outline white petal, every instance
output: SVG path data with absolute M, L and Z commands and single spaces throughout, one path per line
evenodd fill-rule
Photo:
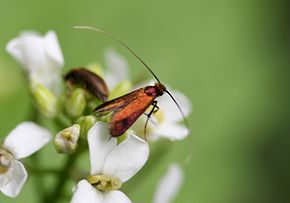
M 108 130 L 108 125 L 102 122 L 98 122 L 94 124 L 94 126 L 89 130 L 88 135 L 88 140 L 90 156 L 91 170 L 91 174 L 100 174 L 103 172 L 103 168 L 105 160 L 105 159 L 109 153 L 117 144 L 117 140 L 114 138 L 110 138 L 110 136 Z
M 8 42 L 6 46 L 6 51 L 11 55 L 26 69 L 28 69 L 28 62 L 26 52 L 25 54 L 26 48 L 26 42 L 27 42 L 26 38 L 32 39 L 30 40 L 32 41 L 38 43 L 38 34 L 33 32 L 24 32 L 16 38 L 13 39 Z
M 178 164 L 174 163 L 175 164 L 171 164 L 168 170 L 165 175 L 161 178 L 159 183 L 155 192 L 153 203 L 170 203 L 175 197 L 179 191 L 181 186 L 183 182 L 184 176 L 183 172 L 181 168 Z
M 112 191 L 111 191 L 104 194 L 104 201 L 102 202 L 107 203 L 131 203 L 131 201 L 123 192 L 116 190 Z
M 172 99 L 166 94 L 168 93 L 163 93 L 165 94 L 157 98 L 158 104 L 157 104 L 164 115 L 164 120 L 174 122 L 183 120 L 182 115 L 178 108 Z M 187 97 L 181 92 L 177 90 L 173 90 L 166 84 L 164 84 L 167 89 L 172 95 L 176 100 L 178 104 L 181 108 L 186 118 L 189 115 L 192 109 L 192 105 L 191 102 L 188 97 Z M 133 89 L 136 89 L 150 85 L 154 85 L 156 82 L 152 80 L 148 81 L 146 81 L 135 86 Z
M 125 182 L 133 176 L 141 169 L 148 159 L 149 153 L 149 147 L 147 142 L 136 136 L 132 134 L 129 134 L 126 140 L 125 140 L 110 152 L 105 162 L 104 167 L 103 173 L 110 176 L 114 177 L 118 177 L 121 181 L 121 182 Z
M 17 52 L 23 56 L 21 61 L 16 58 L 27 70 L 32 71 L 36 71 L 39 69 L 43 69 L 43 68 L 47 62 L 47 58 L 44 50 L 42 37 L 38 34 L 33 32 L 22 32 L 18 38 L 15 38 L 15 43 L 16 41 L 14 48 L 14 53 Z
M 60 46 L 55 32 L 54 31 L 51 31 L 47 32 L 44 38 L 44 47 L 46 50 L 46 52 L 51 59 L 53 59 L 56 63 L 58 68 L 61 68 L 64 64 L 64 60 Z
M 81 180 L 77 185 L 75 190 L 71 201 L 69 202 L 72 203 L 101 203 L 105 202 L 103 200 L 104 197 L 102 193 L 94 188 L 92 185 L 85 180 Z
M 153 134 L 152 136 L 153 138 L 164 137 L 170 139 L 171 141 L 184 139 L 189 134 L 189 130 L 184 126 L 180 124 L 174 123 L 162 123 L 157 128 L 156 127 L 152 133 Z
M 176 121 L 180 121 L 183 119 L 182 116 L 182 115 L 178 108 L 172 99 L 165 93 L 165 94 L 157 99 L 158 100 L 158 104 L 157 104 L 164 115 L 164 119 L 167 121 L 176 122 Z M 192 108 L 190 100 L 182 93 L 180 91 L 174 90 L 169 90 L 171 89 L 167 90 L 171 93 L 176 100 L 183 112 L 186 117 L 190 114 Z
M 16 197 L 19 193 L 20 192 L 22 187 L 26 181 L 28 174 L 27 176 L 27 172 L 22 163 L 16 160 L 13 160 L 11 163 L 11 167 L 7 172 L 0 176 L 2 182 L 3 180 L 4 184 L 1 185 L 0 190 L 6 195 L 10 197 Z M 3 177 L 1 177 L 1 176 L 5 176 Z
M 49 142 L 51 138 L 51 136 L 50 132 L 46 129 L 32 122 L 24 122 L 20 124 L 15 128 L 15 129 L 11 131 L 4 141 L 3 145 L 5 149 L 9 150 L 14 156 L 16 159 L 20 159 L 28 156 L 37 151 Z
M 118 53 L 113 49 L 112 48 L 108 48 L 105 52 L 105 62 L 108 69 L 108 70 L 105 76 L 105 79 L 109 87 L 109 89 L 111 89 L 121 81 L 127 78 L 128 78 L 128 64 L 124 57 Z
M 48 32 L 46 36 L 43 37 L 36 33 L 32 32 L 22 32 L 18 37 L 13 39 L 9 41 L 6 47 L 6 51 L 14 57 L 23 67 L 28 73 L 30 80 L 33 84 L 38 83 L 42 84 L 50 90 L 57 94 L 60 88 L 59 84 L 60 80 L 60 69 L 63 65 L 63 58 L 57 41 L 56 36 L 53 32 Z

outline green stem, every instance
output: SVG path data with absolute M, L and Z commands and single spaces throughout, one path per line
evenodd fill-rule
M 36 192 L 38 195 L 39 201 L 42 201 L 45 196 L 46 193 L 43 186 L 43 178 L 44 177 L 36 175 L 38 176 L 35 176 L 34 183 L 35 188 Z M 38 155 L 37 153 L 30 157 L 31 162 L 35 165 L 38 166 L 40 165 L 39 153 Z M 28 170 L 30 171 L 29 168 Z M 27 168 L 27 165 L 26 166 Z
M 62 169 L 59 173 L 58 173 L 56 186 L 54 187 L 52 191 L 43 201 L 43 203 L 57 203 L 61 198 L 63 196 L 65 187 L 68 180 L 69 180 L 70 170 L 74 166 L 78 156 L 81 153 L 74 153 L 76 154 L 68 155 L 68 156 L 63 168 Z
M 69 118 L 62 113 L 58 113 L 60 114 L 58 116 L 54 118 L 54 122 L 58 130 L 61 130 L 72 125 L 73 123 Z
M 25 166 L 26 168 L 29 172 L 29 174 L 34 175 L 57 175 L 59 172 L 59 170 L 55 169 L 43 169 L 36 167 L 38 168 L 36 168 L 32 166 L 27 163 L 25 163 Z M 33 161 L 35 165 L 35 158 L 33 158 Z
M 35 176 L 35 178 L 33 182 L 35 187 L 36 193 L 37 194 L 38 194 L 39 201 L 43 201 L 42 200 L 45 196 L 45 191 L 43 185 L 43 177 L 37 176 Z M 33 104 L 30 106 L 30 110 L 28 115 L 27 116 L 26 120 L 28 120 L 32 121 L 36 123 L 40 123 L 38 122 L 39 118 L 39 113 L 35 106 Z M 36 152 L 33 156 L 29 157 L 29 161 L 33 163 L 33 165 L 37 166 L 41 165 L 41 162 L 39 158 L 39 154 L 37 153 Z M 30 171 L 32 170 L 27 169 Z

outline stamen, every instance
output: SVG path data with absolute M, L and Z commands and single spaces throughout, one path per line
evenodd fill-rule
M 13 159 L 13 155 L 6 150 L 2 148 L 0 148 L 0 174 L 6 173 L 10 167 L 11 165 L 11 160 Z
M 92 185 L 97 189 L 103 192 L 106 192 L 118 189 L 120 188 L 122 184 L 120 180 L 118 178 L 112 177 L 105 175 L 91 175 L 87 177 L 88 182 Z

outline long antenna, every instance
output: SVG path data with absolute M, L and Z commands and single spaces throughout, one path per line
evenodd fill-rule
M 135 56 L 148 70 L 154 77 L 157 81 L 159 83 L 161 83 L 157 76 L 155 74 L 151 69 L 141 58 L 138 54 L 129 47 L 123 42 L 109 33 L 102 30 L 101 29 L 90 26 L 74 26 L 75 29 L 78 29 L 89 30 L 97 32 L 115 41 L 126 48 L 129 52 Z M 176 100 L 173 96 L 169 91 L 165 89 L 164 91 L 167 93 L 176 105 L 178 108 L 183 118 L 184 124 L 185 122 L 186 127 L 189 132 L 187 133 L 190 135 L 190 128 L 184 113 Z M 188 155 L 184 161 L 184 164 L 186 164 L 190 161 L 192 153 L 190 152 L 192 151 L 191 146 L 191 140 L 189 143 L 189 150 Z M 191 136 L 189 136 L 192 140 Z
M 176 100 L 173 96 L 168 90 L 164 90 L 171 98 L 174 102 L 178 108 L 183 118 L 185 124 L 188 130 L 190 131 L 190 128 L 184 113 L 183 111 Z M 190 132 L 189 133 L 190 135 Z
M 164 90 L 170 97 L 174 102 L 178 108 L 183 118 L 183 120 L 185 124 L 188 131 L 188 135 L 190 135 L 191 134 L 190 127 L 188 123 L 184 113 L 177 101 L 173 96 L 168 90 Z M 183 161 L 183 164 L 186 165 L 191 161 L 192 155 L 192 145 L 191 147 L 192 141 L 192 136 L 189 136 L 190 139 L 188 143 L 188 150 L 187 155 Z
M 159 84 L 160 82 L 160 81 L 153 71 L 150 68 L 141 58 L 137 53 L 130 48 L 123 42 L 115 37 L 113 35 L 102 30 L 101 29 L 90 26 L 74 26 L 75 29 L 80 29 L 91 30 L 100 33 L 105 36 L 110 38 L 123 46 L 137 58 L 148 70 L 154 77 L 157 81 Z

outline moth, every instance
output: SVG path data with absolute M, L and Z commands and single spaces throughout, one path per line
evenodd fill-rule
M 111 118 L 109 124 L 109 131 L 112 137 L 117 137 L 123 134 L 127 129 L 131 127 L 134 123 L 141 115 L 145 113 L 148 108 L 152 105 L 153 107 L 147 115 L 147 119 L 144 128 L 144 134 L 146 138 L 146 128 L 149 119 L 152 114 L 158 111 L 159 107 L 157 106 L 157 102 L 156 98 L 163 95 L 165 91 L 171 98 L 178 108 L 182 115 L 185 123 L 188 129 L 189 129 L 185 116 L 181 108 L 175 99 L 172 95 L 160 81 L 153 71 L 150 68 L 136 53 L 123 42 L 112 35 L 100 29 L 88 26 L 75 26 L 76 29 L 83 29 L 92 30 L 102 34 L 105 36 L 110 38 L 123 46 L 141 62 L 153 76 L 157 81 L 154 85 L 141 88 L 119 97 L 110 101 L 105 102 L 94 109 L 94 111 L 97 115 L 102 116 L 111 113 Z

